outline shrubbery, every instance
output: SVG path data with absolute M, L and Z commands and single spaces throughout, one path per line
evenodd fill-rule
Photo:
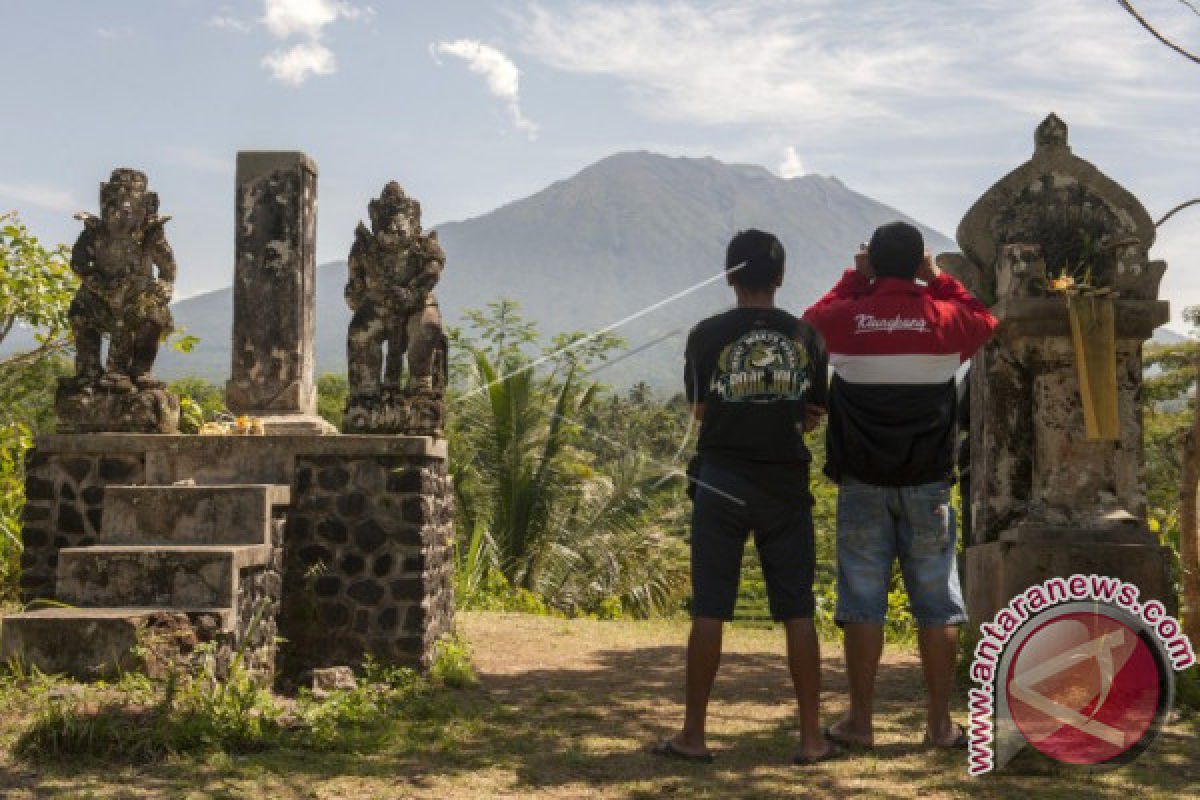
M 408 668 L 388 667 L 368 660 L 363 666 L 357 687 L 319 696 L 306 689 L 293 698 L 279 697 L 260 685 L 249 672 L 236 664 L 227 677 L 217 678 L 211 664 L 197 675 L 175 675 L 160 684 L 132 674 L 111 685 L 81 686 L 36 673 L 26 674 L 11 669 L 0 681 L 0 709 L 22 703 L 35 711 L 32 721 L 16 741 L 14 754 L 32 760 L 90 758 L 106 761 L 146 763 L 178 754 L 247 753 L 276 749 L 349 751 L 380 742 L 400 719 L 450 719 L 456 703 L 441 700 L 445 693 L 471 687 L 476 681 L 468 650 L 458 639 L 449 638 L 438 644 L 427 678 Z

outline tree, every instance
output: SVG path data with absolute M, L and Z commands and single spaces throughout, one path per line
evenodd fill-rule
M 53 390 L 57 377 L 69 371 L 65 358 L 71 346 L 67 313 L 76 283 L 68 264 L 66 247 L 44 248 L 13 213 L 0 215 L 0 345 L 20 326 L 35 330 L 35 347 L 0 359 L 0 600 L 14 597 L 21 549 L 20 517 L 24 504 L 23 458 L 35 431 L 46 428 L 52 421 Z
M 468 594 L 488 584 L 489 570 L 495 570 L 507 585 L 532 594 L 564 612 L 613 613 L 613 607 L 644 615 L 673 606 L 687 580 L 681 541 L 660 520 L 679 503 L 680 489 L 672 492 L 674 504 L 665 503 L 664 471 L 633 441 L 629 447 L 612 447 L 614 433 L 593 425 L 592 414 L 605 390 L 585 377 L 587 369 L 618 346 L 618 340 L 571 333 L 557 338 L 539 354 L 535 326 L 522 318 L 515 303 L 502 301 L 466 315 L 470 331 L 456 331 L 455 342 L 460 351 L 451 408 L 449 437 L 458 511 L 461 582 Z
M 78 282 L 70 268 L 65 245 L 48 250 L 28 231 L 14 213 L 0 215 L 0 346 L 19 326 L 35 331 L 36 346 L 31 350 L 10 355 L 0 360 L 0 414 L 10 415 L 19 413 L 21 395 L 40 386 L 42 382 L 29 379 L 43 377 L 45 365 L 65 355 L 71 347 L 70 332 L 67 312 Z

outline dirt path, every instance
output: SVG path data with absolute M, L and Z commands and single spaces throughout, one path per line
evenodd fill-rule
M 932 753 L 919 746 L 922 719 L 919 666 L 913 654 L 889 649 L 881 676 L 877 752 L 804 770 L 788 765 L 796 741 L 780 632 L 736 628 L 730 632 L 711 716 L 712 745 L 721 755 L 713 767 L 659 760 L 643 752 L 647 744 L 670 732 L 679 721 L 685 624 L 678 622 L 570 621 L 510 614 L 462 614 L 459 626 L 473 645 L 482 688 L 454 696 L 460 710 L 451 722 L 406 721 L 406 729 L 372 752 L 324 754 L 280 752 L 248 757 L 181 761 L 140 769 L 87 765 L 38 770 L 0 758 L 0 798 L 321 798 L 581 798 L 960 797 L 1052 797 L 1139 798 L 1200 796 L 1200 746 L 1195 723 L 1173 726 L 1154 750 L 1130 767 L 1104 775 L 1057 778 L 1007 775 L 980 780 L 967 778 L 963 754 Z M 830 720 L 843 709 L 844 677 L 836 647 L 826 645 L 824 705 Z

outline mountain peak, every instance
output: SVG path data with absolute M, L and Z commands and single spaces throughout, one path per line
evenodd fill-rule
M 711 157 L 669 156 L 642 150 L 612 154 L 530 196 L 473 219 L 437 226 L 448 259 L 437 294 L 448 324 L 460 324 L 464 311 L 503 297 L 516 300 L 544 334 L 601 328 L 678 294 L 679 298 L 617 331 L 633 347 L 648 348 L 596 376 L 617 386 L 641 380 L 674 389 L 686 331 L 700 319 L 728 307 L 733 299 L 721 278 L 727 241 L 738 229 L 757 228 L 774 232 L 782 240 L 789 260 L 786 281 L 778 299 L 782 306 L 799 313 L 835 281 L 865 238 L 880 224 L 908 216 L 850 189 L 833 176 L 807 175 L 787 180 L 758 165 L 728 164 Z M 195 373 L 220 381 L 227 369 L 231 302 L 227 291 L 182 301 L 176 308 L 176 320 L 202 340 L 194 354 L 184 357 L 164 353 L 165 374 Z M 346 266 L 341 263 L 319 269 L 317 291 L 317 359 L 319 372 L 343 370 L 348 311 L 342 298 Z M 929 247 L 936 252 L 956 248 L 945 236 L 923 226 Z

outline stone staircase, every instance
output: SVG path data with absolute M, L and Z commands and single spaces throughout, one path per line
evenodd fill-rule
M 57 562 L 55 599 L 62 605 L 4 617 L 0 630 L 0 657 L 51 673 L 65 673 L 80 679 L 106 678 L 124 671 L 162 672 L 207 651 L 214 655 L 219 670 L 227 669 L 235 653 L 241 652 L 245 665 L 269 679 L 274 666 L 281 587 L 283 514 L 291 499 L 287 485 L 255 484 L 247 485 L 188 485 L 108 486 L 104 492 L 101 529 L 94 545 L 60 549 Z

